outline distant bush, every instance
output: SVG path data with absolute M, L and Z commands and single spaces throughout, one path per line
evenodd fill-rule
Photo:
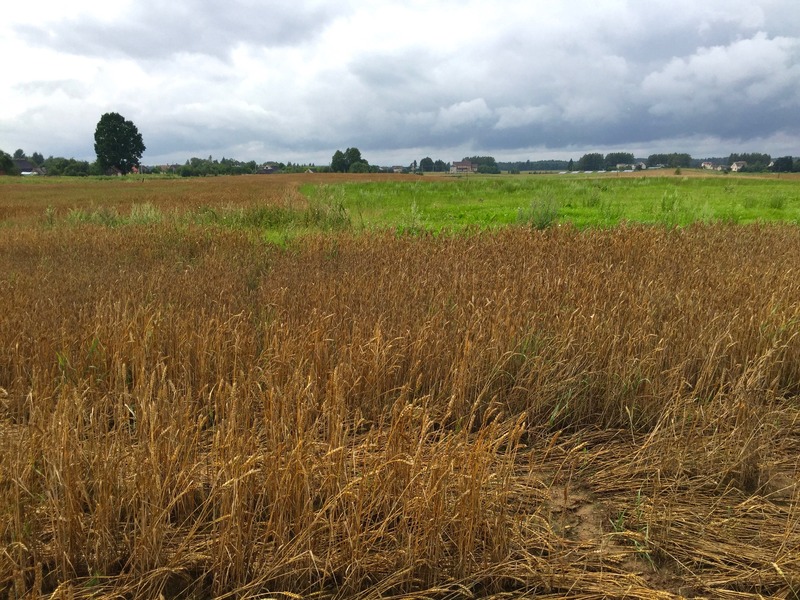
M 17 175 L 18 173 L 11 156 L 3 151 L 0 151 L 0 174 L 11 175 Z
M 769 198 L 768 207 L 775 210 L 781 210 L 785 209 L 786 205 L 786 197 L 782 195 L 776 195 Z

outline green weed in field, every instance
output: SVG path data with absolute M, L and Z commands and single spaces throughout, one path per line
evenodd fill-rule
M 600 203 L 599 208 L 600 214 L 604 222 L 611 225 L 616 224 L 620 221 L 624 214 L 624 207 L 618 202 L 613 202 L 609 200 L 605 200 Z
M 533 199 L 526 208 L 519 208 L 517 216 L 517 222 L 539 230 L 549 228 L 557 222 L 559 215 L 559 204 L 558 200 L 551 190 L 544 190 L 542 194 Z
M 48 205 L 45 210 L 45 220 L 48 227 L 53 227 L 55 224 L 56 209 L 52 205 Z
M 312 200 L 303 215 L 303 224 L 306 226 L 319 228 L 325 230 L 340 230 L 350 228 L 352 224 L 349 211 L 341 200 L 332 199 L 326 202 L 324 201 Z
M 92 224 L 113 227 L 120 225 L 122 220 L 116 208 L 104 206 L 92 211 L 85 210 L 80 208 L 72 209 L 67 213 L 67 222 L 74 225 L 83 224 Z
M 145 203 L 143 204 L 133 204 L 131 207 L 129 216 L 127 220 L 128 223 L 138 225 L 155 224 L 160 223 L 163 219 L 163 215 L 159 209 L 150 203 Z
M 768 207 L 771 209 L 781 211 L 786 208 L 787 200 L 784 195 L 774 195 L 769 198 L 768 203 Z
M 423 215 L 416 202 L 417 201 L 412 201 L 408 214 L 406 222 L 402 224 L 398 227 L 398 233 L 417 235 L 424 233 L 426 229 L 425 227 Z

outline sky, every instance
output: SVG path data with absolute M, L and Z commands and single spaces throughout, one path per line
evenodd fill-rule
M 584 153 L 622 151 L 642 157 L 661 152 L 689 152 L 693 157 L 727 156 L 733 152 L 765 152 L 777 156 L 800 155 L 800 10 L 796 0 L 572 0 L 568 1 L 378 0 L 225 1 L 195 0 L 39 1 L 34 5 L 15 2 L 3 7 L 0 23 L 0 55 L 4 56 L 0 96 L 0 149 L 94 161 L 94 130 L 102 114 L 115 111 L 136 124 L 146 146 L 142 164 L 182 163 L 191 157 L 329 164 L 334 150 L 357 146 L 372 165 L 407 165 L 426 156 L 449 162 L 473 155 L 493 155 L 499 160 L 579 159 Z

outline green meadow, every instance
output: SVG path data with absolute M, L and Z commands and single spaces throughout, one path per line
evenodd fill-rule
M 626 222 L 680 226 L 697 222 L 739 224 L 759 222 L 800 222 L 800 179 L 759 176 L 724 175 L 705 177 L 676 175 L 654 176 L 625 176 L 610 173 L 589 177 L 582 175 L 524 175 L 489 177 L 414 177 L 404 181 L 348 182 L 301 186 L 300 191 L 312 201 L 323 205 L 343 207 L 349 214 L 354 228 L 396 228 L 401 231 L 438 231 L 471 228 L 492 228 L 514 224 L 523 224 L 541 228 L 560 223 L 570 223 L 578 227 L 607 227 Z

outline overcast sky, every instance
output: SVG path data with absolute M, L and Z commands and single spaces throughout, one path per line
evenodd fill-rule
M 0 149 L 94 160 L 94 130 L 102 113 L 117 112 L 136 123 L 147 147 L 142 163 L 184 162 L 192 156 L 328 164 L 334 151 L 356 145 L 370 163 L 406 165 L 425 156 L 450 161 L 474 154 L 490 154 L 502 160 L 580 157 L 585 152 L 629 151 L 641 157 L 657 152 L 688 152 L 696 157 L 726 156 L 732 152 L 767 152 L 775 156 L 800 155 L 800 7 L 797 0 L 636 0 L 360 1 L 156 0 L 72 0 L 39 0 L 34 4 L 15 2 L 3 7 L 0 23 L 0 54 L 4 58 L 0 97 Z

